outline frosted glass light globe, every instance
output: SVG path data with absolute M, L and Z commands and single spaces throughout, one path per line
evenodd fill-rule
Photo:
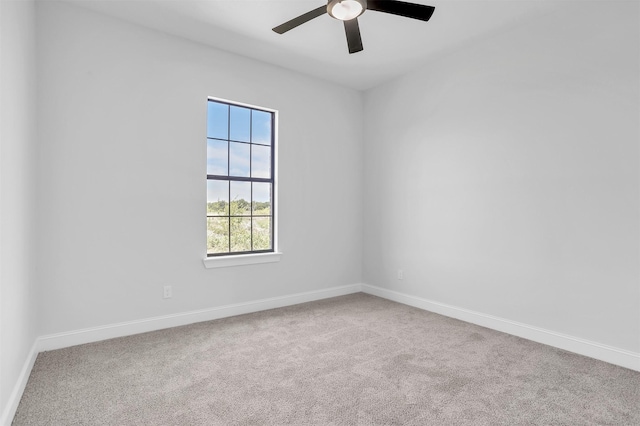
M 331 2 L 329 5 L 329 14 L 333 17 L 340 20 L 345 21 L 353 19 L 357 17 L 364 12 L 364 8 L 362 2 L 354 0 L 341 0 L 343 1 Z

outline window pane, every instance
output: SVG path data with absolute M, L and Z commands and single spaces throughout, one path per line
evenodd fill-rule
M 271 219 L 268 217 L 255 217 L 251 220 L 253 220 L 252 232 L 253 250 L 266 250 L 271 249 Z
M 245 177 L 250 177 L 250 145 L 248 144 L 230 142 L 230 157 L 229 172 L 230 176 Z
M 209 101 L 208 106 L 207 132 L 207 136 L 211 138 L 228 139 L 228 122 L 229 106 L 225 104 Z
M 251 182 L 245 182 L 231 181 L 231 215 L 233 216 L 250 215 L 251 191 Z
M 226 141 L 214 140 L 208 139 L 207 144 L 207 175 L 221 175 L 228 176 L 228 142 Z
M 253 215 L 271 215 L 271 184 L 267 183 L 253 182 L 253 198 L 252 202 L 253 206 Z
M 210 100 L 207 105 L 207 251 L 209 255 L 242 253 L 273 250 L 274 213 L 274 171 L 272 165 L 274 159 L 272 149 L 274 142 L 274 113 L 248 107 Z
M 250 142 L 251 120 L 250 122 L 251 111 L 250 109 L 236 106 L 230 106 L 230 139 L 237 141 Z
M 229 181 L 209 180 L 207 182 L 207 215 L 229 215 Z
M 252 110 L 252 142 L 255 143 L 270 145 L 271 144 L 272 122 L 272 117 L 271 113 L 266 112 L 257 110 Z
M 231 217 L 231 251 L 234 252 L 251 251 L 251 217 Z
M 267 178 L 271 178 L 271 147 L 258 145 L 251 145 L 251 173 L 252 177 Z
M 219 218 L 207 218 L 207 254 L 224 253 L 229 253 L 229 218 Z

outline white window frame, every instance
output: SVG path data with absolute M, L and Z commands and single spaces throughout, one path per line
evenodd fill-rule
M 203 260 L 204 267 L 208 269 L 215 268 L 271 263 L 280 261 L 282 254 L 279 249 L 278 244 L 279 222 L 278 224 L 279 208 L 278 195 L 279 191 L 278 166 L 279 158 L 278 154 L 279 144 L 278 138 L 279 116 L 279 111 L 274 109 L 210 96 L 207 101 L 214 101 L 238 106 L 266 111 L 273 114 L 273 159 L 273 203 L 274 209 L 272 221 L 273 231 L 272 236 L 273 252 L 259 253 L 233 254 L 221 256 L 208 256 L 205 243 L 205 256 Z

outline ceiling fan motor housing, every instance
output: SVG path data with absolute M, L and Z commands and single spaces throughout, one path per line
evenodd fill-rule
M 332 17 L 339 20 L 346 21 L 357 18 L 359 16 L 367 9 L 367 0 L 328 0 L 327 13 Z

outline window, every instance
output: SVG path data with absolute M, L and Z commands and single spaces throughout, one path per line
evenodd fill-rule
M 212 99 L 208 99 L 207 119 L 207 257 L 274 252 L 275 223 L 274 219 L 275 161 L 275 111 Z

